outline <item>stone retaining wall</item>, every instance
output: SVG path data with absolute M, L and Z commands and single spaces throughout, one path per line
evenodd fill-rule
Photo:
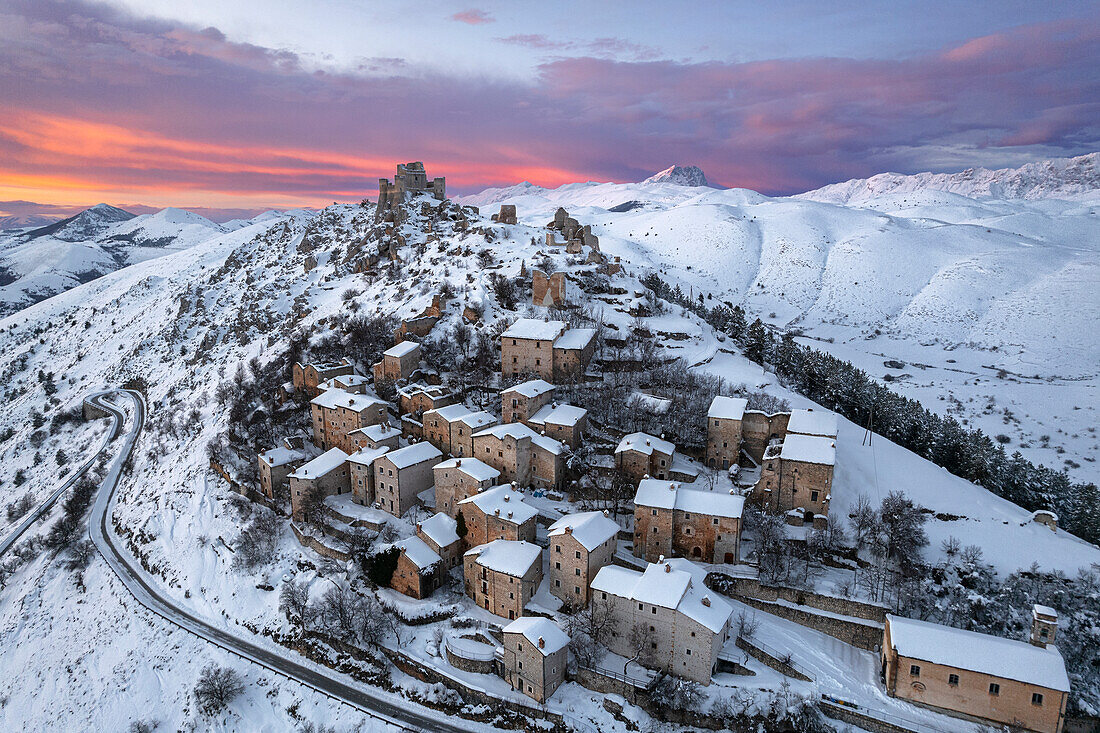
M 847 707 L 835 705 L 823 701 L 820 706 L 822 713 L 828 717 L 853 725 L 873 733 L 915 733 L 912 729 L 903 727 L 874 718 Z
M 496 672 L 494 660 L 479 660 L 471 659 L 457 655 L 453 652 L 448 644 L 444 641 L 443 645 L 448 662 L 454 667 L 461 670 L 473 673 L 492 674 Z
M 769 654 L 739 636 L 735 642 L 738 647 L 745 651 L 751 656 L 767 666 L 787 676 L 804 681 L 810 682 L 814 681 L 807 676 L 796 670 L 789 664 Z
M 312 550 L 325 557 L 342 562 L 347 562 L 351 557 L 346 553 L 326 545 L 316 538 L 303 533 L 295 524 L 291 523 L 292 530 L 300 543 L 304 546 Z
M 713 573 L 714 578 L 720 578 L 730 594 L 739 599 L 746 597 L 767 601 L 781 600 L 833 613 L 869 620 L 883 624 L 888 611 L 886 607 L 871 603 L 821 594 L 808 590 L 763 584 L 756 578 L 742 578 L 730 576 L 720 573 Z
M 763 611 L 772 614 L 826 634 L 852 645 L 870 651 L 877 651 L 881 645 L 883 636 L 883 628 L 870 622 L 840 619 L 801 609 L 747 597 L 739 599 L 746 604 Z

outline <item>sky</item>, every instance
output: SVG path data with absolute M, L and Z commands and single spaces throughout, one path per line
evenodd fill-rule
M 0 217 L 7 201 L 51 205 L 55 214 L 102 201 L 123 206 L 180 206 L 217 214 L 354 201 L 376 195 L 378 178 L 392 176 L 397 161 L 424 160 L 429 176 L 447 176 L 449 192 L 466 193 L 525 180 L 548 187 L 576 181 L 637 181 L 672 164 L 699 165 L 713 183 L 784 195 L 886 171 L 906 173 L 1004 167 L 1100 150 L 1100 4 L 1093 2 L 781 2 L 458 2 L 378 3 L 355 0 L 282 1 L 225 0 L 0 0 Z

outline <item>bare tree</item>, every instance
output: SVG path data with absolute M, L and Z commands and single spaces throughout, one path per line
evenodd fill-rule
M 226 707 L 236 697 L 244 690 L 242 678 L 234 669 L 227 667 L 221 667 L 212 663 L 204 668 L 193 691 L 199 710 L 208 715 L 215 715 Z
M 593 598 L 588 607 L 567 618 L 565 624 L 566 630 L 571 639 L 570 647 L 581 666 L 591 667 L 601 661 L 606 652 L 605 647 L 607 639 L 613 627 L 613 603 L 608 599 Z
M 309 593 L 305 584 L 294 581 L 286 581 L 280 589 L 279 600 L 279 609 L 287 616 L 300 622 L 304 628 L 308 628 L 309 622 L 312 615 L 309 603 Z

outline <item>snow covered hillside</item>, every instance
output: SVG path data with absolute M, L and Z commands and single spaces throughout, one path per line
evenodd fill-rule
M 884 173 L 865 179 L 855 179 L 827 186 L 801 194 L 797 197 L 813 200 L 856 205 L 871 203 L 885 194 L 911 194 L 924 191 L 943 191 L 972 198 L 1017 199 L 1037 199 L 1048 198 L 1097 200 L 1096 192 L 1100 185 L 1100 152 L 1070 158 L 1056 159 L 1027 164 L 1018 168 L 990 170 L 984 168 L 970 169 L 957 173 L 923 173 L 912 175 Z
M 1093 325 L 1100 320 L 1100 202 L 1090 203 L 1088 191 L 1096 191 L 1095 155 L 1037 165 L 995 177 L 1004 190 L 1025 191 L 1008 180 L 1043 180 L 1027 190 L 1030 199 L 977 199 L 915 185 L 909 192 L 890 190 L 851 206 L 810 197 L 772 198 L 745 189 L 711 190 L 664 183 L 577 183 L 550 190 L 524 183 L 459 199 L 489 210 L 503 202 L 516 204 L 522 222 L 543 225 L 560 205 L 593 229 L 605 251 L 637 266 L 659 269 L 688 288 L 740 306 L 777 328 L 798 331 L 818 346 L 855 363 L 940 412 L 951 411 L 1037 462 L 1066 467 L 1076 477 L 1095 481 L 1100 450 L 1095 431 L 1100 349 Z M 1039 193 L 1071 191 L 1082 199 L 1035 198 Z
M 99 204 L 69 218 L 37 228 L 26 228 L 0 233 L 0 316 L 13 313 L 29 305 L 129 265 L 185 249 L 255 222 L 240 219 L 221 226 L 195 213 L 169 207 L 153 214 L 136 215 L 105 204 Z M 256 222 L 270 222 L 284 215 L 277 212 L 268 212 L 256 218 Z
M 725 276 L 714 250 L 736 230 L 756 238 L 725 248 L 726 271 L 740 266 L 734 259 L 769 248 L 771 261 L 810 256 L 796 241 L 813 236 L 822 247 L 853 222 L 886 228 L 896 249 L 932 240 L 905 238 L 922 227 L 876 212 L 852 212 L 832 205 L 767 199 L 751 192 L 702 190 L 662 183 L 617 187 L 597 183 L 515 197 L 523 217 L 538 226 L 491 224 L 487 216 L 448 209 L 427 227 L 399 226 L 398 261 L 367 265 L 378 241 L 372 206 L 342 205 L 235 228 L 89 281 L 0 320 L 0 369 L 7 398 L 0 424 L 4 503 L 19 494 L 6 471 L 24 467 L 40 482 L 50 479 L 32 444 L 36 410 L 51 414 L 75 407 L 91 389 L 136 380 L 148 393 L 150 418 L 120 492 L 115 522 L 156 582 L 180 605 L 229 629 L 287 630 L 272 587 L 285 577 L 312 584 L 315 592 L 344 576 L 301 548 L 283 521 L 276 550 L 258 574 L 242 572 L 232 561 L 242 522 L 228 486 L 209 471 L 208 445 L 230 422 L 217 396 L 219 385 L 256 373 L 286 354 L 292 340 L 351 352 L 363 337 L 347 324 L 377 315 L 407 318 L 424 310 L 443 289 L 452 292 L 433 335 L 445 339 L 468 305 L 482 314 L 476 331 L 490 341 L 515 317 L 545 315 L 523 291 L 514 307 L 501 303 L 494 276 L 514 277 L 545 257 L 570 276 L 570 296 L 612 333 L 658 333 L 659 357 L 679 357 L 696 369 L 804 406 L 809 402 L 785 389 L 696 316 L 677 307 L 638 319 L 630 311 L 646 301 L 639 278 L 650 265 L 675 270 L 701 282 Z M 0 649 L 19 649 L 0 684 L 0 729 L 35 730 L 57 727 L 59 710 L 71 728 L 117 730 L 137 719 L 157 718 L 170 730 L 205 724 L 186 702 L 198 668 L 208 660 L 227 663 L 226 655 L 166 629 L 155 616 L 126 612 L 133 604 L 97 557 L 83 574 L 81 591 L 61 560 L 40 552 L 11 576 L 0 594 Z M 941 541 L 954 536 L 979 545 L 999 572 L 1007 573 L 1038 560 L 1045 569 L 1072 573 L 1100 560 L 1100 548 L 1029 522 L 1029 513 L 881 438 L 866 447 L 861 427 L 841 420 L 833 493 L 837 516 L 844 516 L 861 493 L 875 500 L 899 489 L 930 510 L 928 560 L 942 559 Z M 346 724 L 348 710 L 241 665 L 249 689 L 214 726 L 217 730 L 294 729 L 303 715 L 312 722 Z M 590 296 L 580 290 L 594 269 L 559 249 L 541 252 L 542 226 L 559 202 L 600 234 L 602 251 L 637 263 Z M 591 702 L 598 730 L 625 730 L 622 724 Z M 430 686 L 394 674 L 403 694 L 431 694 Z M 960 234 L 955 249 L 981 249 L 982 236 Z M 609 211 L 624 200 L 644 201 L 624 214 Z M 113 231 L 137 231 L 136 218 L 112 224 Z M 786 263 L 775 261 L 775 278 L 790 277 Z M 424 654 L 427 640 L 416 638 L 409 653 Z M 1008 248 L 1013 237 L 1002 232 L 996 240 Z M 902 264 L 915 267 L 921 258 L 912 254 Z M 248 421 L 269 419 L 259 410 Z M 796 222 L 780 224 L 781 211 Z M 80 433 L 80 446 L 95 437 Z M 279 384 L 263 384 L 266 396 Z

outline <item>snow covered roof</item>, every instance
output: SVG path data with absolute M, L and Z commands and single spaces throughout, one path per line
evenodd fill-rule
M 388 453 L 384 456 L 398 469 L 402 469 L 423 462 L 436 459 L 442 456 L 442 452 L 430 443 L 423 441 Z
M 1058 614 L 1056 610 L 1048 606 L 1038 604 L 1034 604 L 1032 613 L 1033 618 L 1046 617 L 1056 619 L 1058 618 Z
M 449 423 L 455 421 L 472 412 L 469 408 L 462 404 L 453 404 L 426 411 L 423 415 L 426 417 L 433 414 L 444 419 Z
M 516 491 L 510 484 L 501 484 L 457 502 L 459 506 L 466 504 L 473 504 L 486 515 L 498 516 L 516 524 L 521 524 L 538 515 L 538 510 L 523 501 L 523 496 Z
M 561 454 L 564 450 L 563 444 L 549 437 L 541 435 L 522 423 L 507 423 L 491 427 L 474 434 L 473 437 L 492 435 L 501 439 L 506 436 L 510 436 L 518 440 L 527 437 L 531 438 L 532 443 L 555 455 Z
M 517 320 L 501 336 L 508 338 L 515 338 L 552 341 L 558 338 L 565 329 L 566 324 L 561 321 L 543 321 L 536 319 L 525 318 Z
M 353 387 L 367 384 L 368 378 L 364 376 L 356 374 L 349 374 L 333 377 L 324 381 L 317 386 L 321 390 L 328 390 L 336 388 L 337 383 L 347 387 Z
M 476 458 L 467 457 L 449 459 L 435 465 L 432 469 L 454 469 L 465 473 L 476 481 L 493 480 L 500 476 L 500 471 L 488 465 Z
M 493 425 L 497 420 L 496 416 L 486 411 L 479 411 L 477 412 L 471 412 L 459 418 L 459 422 L 461 422 L 467 426 L 472 430 L 478 430 L 486 426 Z
M 503 634 L 516 633 L 522 634 L 543 656 L 552 654 L 566 647 L 570 640 L 569 636 L 558 626 L 547 618 L 536 616 L 522 616 L 503 628 Z
M 288 476 L 293 478 L 308 479 L 313 479 L 324 476 L 347 461 L 348 455 L 338 448 L 333 448 L 301 466 Z
M 512 392 L 516 392 L 527 398 L 535 397 L 554 390 L 555 386 L 541 379 L 533 379 L 506 389 L 500 393 L 504 395 Z
M 459 541 L 457 533 L 457 523 L 455 519 L 444 513 L 440 512 L 418 524 L 418 531 L 440 547 L 445 547 Z
M 732 606 L 705 587 L 698 587 L 692 582 L 696 573 L 676 567 L 670 562 L 649 564 L 644 573 L 612 565 L 601 568 L 592 582 L 592 588 L 643 603 L 673 609 L 696 621 L 716 634 L 722 631 L 733 611 Z
M 793 433 L 806 435 L 836 438 L 838 430 L 838 419 L 837 414 L 826 410 L 825 409 L 798 409 L 792 410 L 788 425 L 788 434 Z
M 401 434 L 399 429 L 386 423 L 381 423 L 357 429 L 349 432 L 349 435 L 358 433 L 370 440 L 376 442 L 393 437 Z
M 617 453 L 631 450 L 651 455 L 654 450 L 669 455 L 675 453 L 675 445 L 671 442 L 656 437 L 643 432 L 637 432 L 625 436 L 618 445 L 615 452 Z
M 567 515 L 553 523 L 548 530 L 548 536 L 558 536 L 570 533 L 584 547 L 590 551 L 598 547 L 612 537 L 616 536 L 619 530 L 619 525 L 601 511 L 593 511 Z
M 344 407 L 360 412 L 373 406 L 385 406 L 386 403 L 374 397 L 360 394 L 350 393 L 342 389 L 334 388 L 323 392 L 311 400 L 311 404 L 315 404 L 325 408 Z
M 441 561 L 440 556 L 427 544 L 419 537 L 413 536 L 394 543 L 393 546 L 400 548 L 405 555 L 421 570 L 425 569 Z
M 650 478 L 641 480 L 634 499 L 635 505 L 655 508 L 672 509 L 709 516 L 740 518 L 743 514 L 744 497 L 733 493 L 689 488 L 681 483 Z
M 527 573 L 534 564 L 541 562 L 541 548 L 537 545 L 524 541 L 518 541 L 498 539 L 471 549 L 466 552 L 465 556 L 476 556 L 476 563 L 485 568 L 517 577 L 521 577 Z
M 574 426 L 588 414 L 586 409 L 567 404 L 552 404 L 543 406 L 530 418 L 530 422 L 539 425 L 551 424 L 556 425 Z
M 743 398 L 738 398 L 718 395 L 714 397 L 708 411 L 708 418 L 719 419 L 741 420 L 747 407 L 747 400 Z
M 1018 681 L 1067 693 L 1070 688 L 1062 655 L 1053 647 L 1042 648 L 1029 643 L 887 614 L 886 618 L 892 645 L 901 656 Z
M 570 350 L 586 348 L 596 336 L 596 330 L 589 328 L 578 328 L 566 330 L 554 343 L 554 348 L 559 349 L 566 349 Z
M 783 441 L 780 454 L 781 459 L 828 465 L 835 465 L 835 438 L 812 436 L 788 433 Z
M 414 341 L 405 340 L 383 352 L 383 356 L 387 357 L 400 358 L 420 348 L 420 344 Z
M 280 446 L 266 451 L 260 454 L 260 459 L 270 467 L 276 467 L 286 465 L 295 461 L 304 459 L 306 455 L 303 451 L 295 450 Z
M 348 461 L 360 465 L 371 465 L 379 457 L 385 454 L 392 449 L 388 446 L 380 446 L 376 448 L 362 448 L 348 456 Z

